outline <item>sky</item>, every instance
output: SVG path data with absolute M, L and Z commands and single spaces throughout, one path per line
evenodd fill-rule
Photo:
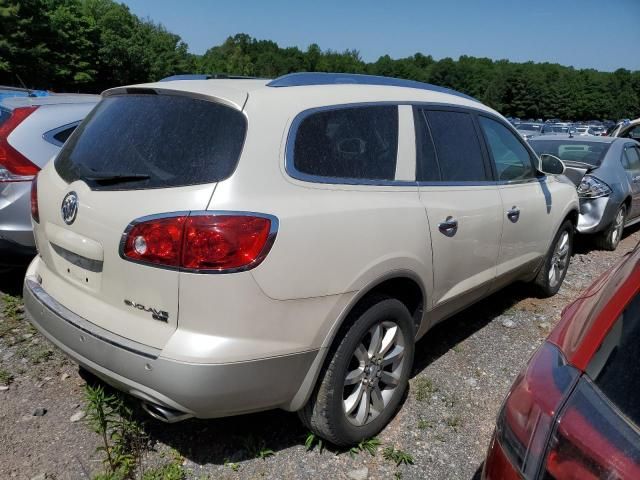
M 210 47 L 221 44 L 229 36 L 239 33 L 246 33 L 256 38 L 276 41 L 281 47 L 296 46 L 304 50 L 312 43 L 316 43 L 323 49 L 339 50 L 354 49 L 368 62 L 386 54 L 396 59 L 419 52 L 437 59 L 465 55 L 523 62 L 528 61 L 558 63 L 569 66 L 610 71 L 620 68 L 640 71 L 640 0 L 367 0 L 296 0 L 224 0 L 124 0 L 134 14 L 162 24 L 170 31 L 181 36 L 193 53 L 202 54 Z

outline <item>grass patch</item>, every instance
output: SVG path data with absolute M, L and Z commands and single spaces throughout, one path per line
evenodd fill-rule
M 414 462 L 412 455 L 400 449 L 397 449 L 392 446 L 386 446 L 383 451 L 383 458 L 388 461 L 394 462 L 398 466 L 402 464 L 408 465 L 412 465 Z
M 311 451 L 317 446 L 319 453 L 322 454 L 324 447 L 323 439 L 317 436 L 313 432 L 309 432 L 305 439 L 305 445 L 306 451 Z
M 381 444 L 380 440 L 375 437 L 363 440 L 355 446 L 350 449 L 349 453 L 353 456 L 357 455 L 362 452 L 368 452 L 371 456 L 375 456 L 378 448 Z
M 152 469 L 146 470 L 142 476 L 142 480 L 184 480 L 186 476 L 185 472 L 179 462 L 178 458 L 171 463 Z
M 13 380 L 14 379 L 13 375 L 9 372 L 3 369 L 0 369 L 0 385 L 8 386 Z
M 274 456 L 275 452 L 271 449 L 267 448 L 266 443 L 264 439 L 258 439 L 252 435 L 249 435 L 243 439 L 243 447 L 249 458 L 257 458 L 265 460 L 269 457 Z
M 419 378 L 414 381 L 413 387 L 414 393 L 416 400 L 421 401 L 428 401 L 434 393 L 436 393 L 439 389 L 433 382 L 430 378 Z
M 446 423 L 449 427 L 453 428 L 453 430 L 457 432 L 458 428 L 462 426 L 462 420 L 460 416 L 456 415 L 449 417 L 446 419 Z
M 424 419 L 419 419 L 417 425 L 419 429 L 424 430 L 429 428 L 429 429 L 433 427 L 433 423 L 431 421 Z
M 30 363 L 35 365 L 46 362 L 48 360 L 53 356 L 53 351 L 46 346 L 35 344 L 28 345 L 22 344 L 16 351 L 16 355 L 21 358 L 26 358 Z

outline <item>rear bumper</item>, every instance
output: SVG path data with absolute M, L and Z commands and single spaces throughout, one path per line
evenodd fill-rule
M 30 197 L 31 182 L 12 182 L 10 183 L 0 183 L 0 240 L 19 247 L 35 250 L 35 244 L 31 222 Z M 0 243 L 0 250 L 2 246 Z
M 223 364 L 186 363 L 163 358 L 161 350 L 137 343 L 98 327 L 67 309 L 46 293 L 34 276 L 26 276 L 24 287 L 24 303 L 28 318 L 47 338 L 77 363 L 114 387 L 140 399 L 188 414 L 184 418 L 191 416 L 209 418 L 233 415 L 280 407 L 288 405 L 299 389 L 318 352 L 317 350 L 265 359 Z
M 601 197 L 593 199 L 580 198 L 580 211 L 577 228 L 578 233 L 590 234 L 602 231 L 612 223 L 619 208 L 619 202 L 610 197 Z

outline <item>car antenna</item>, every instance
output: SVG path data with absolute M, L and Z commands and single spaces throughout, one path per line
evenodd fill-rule
M 22 86 L 27 92 L 29 97 L 33 97 L 36 95 L 34 95 L 32 90 L 28 88 L 20 76 L 17 73 L 15 74 L 17 78 L 22 85 Z

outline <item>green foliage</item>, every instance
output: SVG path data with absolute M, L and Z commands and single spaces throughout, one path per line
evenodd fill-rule
M 383 451 L 383 457 L 385 460 L 394 462 L 398 466 L 402 464 L 408 465 L 412 465 L 414 462 L 412 455 L 399 449 L 397 449 L 392 446 L 386 446 Z
M 385 55 L 370 63 L 364 62 L 357 50 L 334 51 L 324 50 L 314 43 L 305 50 L 294 47 L 281 47 L 273 41 L 256 39 L 242 33 L 229 37 L 220 45 L 214 46 L 200 56 L 189 54 L 187 45 L 179 37 L 149 19 L 142 19 L 133 14 L 126 5 L 109 0 L 0 0 L 0 84 L 19 85 L 18 75 L 29 87 L 71 91 L 99 91 L 113 86 L 157 80 L 172 74 L 192 72 L 274 77 L 291 72 L 308 71 L 363 73 L 416 80 L 452 88 L 475 97 L 504 114 L 523 118 L 604 119 L 637 118 L 640 114 L 640 71 L 617 70 L 613 72 L 601 72 L 591 69 L 577 69 L 549 63 L 519 63 L 466 56 L 436 60 L 419 52 L 406 58 L 393 59 Z
M 11 373 L 6 370 L 2 369 L 0 369 L 0 385 L 4 385 L 4 386 L 8 385 L 12 382 L 14 377 Z
M 120 393 L 107 393 L 101 385 L 95 386 L 87 385 L 85 389 L 85 397 L 87 412 L 86 421 L 93 431 L 99 435 L 103 444 L 97 448 L 97 452 L 101 452 L 104 456 L 103 462 L 107 470 L 103 475 L 96 478 L 113 480 L 130 478 L 138 467 L 141 471 L 141 461 L 146 442 L 146 437 L 140 425 L 134 420 L 132 409 L 127 405 L 124 395 Z
M 433 382 L 430 378 L 417 378 L 414 382 L 413 386 L 414 394 L 417 400 L 421 402 L 424 401 L 428 401 L 434 393 L 438 392 L 438 388 Z
M 235 472 L 239 471 L 240 467 L 240 464 L 232 462 L 228 459 L 225 459 L 224 464 L 224 466 L 228 466 L 232 469 L 231 470 Z
M 163 466 L 145 471 L 142 477 L 142 480 L 184 480 L 186 475 L 180 464 L 176 461 L 168 464 L 163 465 Z
M 305 443 L 305 447 L 307 451 L 311 451 L 317 446 L 320 454 L 322 454 L 324 447 L 323 438 L 317 437 L 314 433 L 310 432 L 306 435 Z
M 258 439 L 251 434 L 243 439 L 243 447 L 247 454 L 248 458 L 258 458 L 264 460 L 271 456 L 275 455 L 275 452 L 267 447 L 265 439 Z
M 375 437 L 363 440 L 355 446 L 350 449 L 349 452 L 352 456 L 354 456 L 362 452 L 368 452 L 371 456 L 375 456 L 378 448 L 381 444 L 381 441 Z

